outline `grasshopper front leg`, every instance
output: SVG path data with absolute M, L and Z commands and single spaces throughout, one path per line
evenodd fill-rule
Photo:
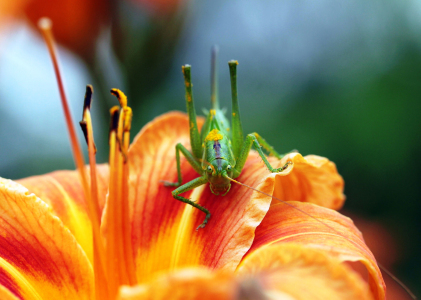
M 195 179 L 179 187 L 173 191 L 172 192 L 173 197 L 178 200 L 191 205 L 192 206 L 200 210 L 206 214 L 205 220 L 195 229 L 197 230 L 200 228 L 204 228 L 208 221 L 211 216 L 210 212 L 205 208 L 191 200 L 181 196 L 178 195 L 185 192 L 186 192 L 204 184 L 208 182 L 207 178 L 204 176 Z
M 176 156 L 178 180 L 178 182 L 160 181 L 163 182 L 165 186 L 172 186 L 177 187 L 181 185 L 182 181 L 181 166 L 180 155 L 180 151 L 185 156 L 187 160 L 190 164 L 195 170 L 198 174 L 202 174 L 203 172 L 200 165 L 196 159 L 190 152 L 189 150 L 180 143 L 178 143 L 175 148 L 176 148 Z
M 281 172 L 287 168 L 293 162 L 288 161 L 285 165 L 280 168 L 273 168 L 270 164 L 262 150 L 257 138 L 256 135 L 259 136 L 259 135 L 255 133 L 250 133 L 252 134 L 248 134 L 243 144 L 242 149 L 238 158 L 237 157 L 237 162 L 235 167 L 233 170 L 233 179 L 239 176 L 244 166 L 252 146 L 256 149 L 266 166 L 270 172 L 275 173 Z M 272 150 L 274 148 L 269 145 Z M 279 156 L 281 155 L 274 152 Z M 266 141 L 264 142 L 268 145 Z

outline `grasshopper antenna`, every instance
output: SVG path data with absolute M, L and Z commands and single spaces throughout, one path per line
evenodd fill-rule
M 223 176 L 226 178 L 231 181 L 248 188 L 255 191 L 272 198 L 277 200 L 282 203 L 287 205 L 301 212 L 316 221 L 330 229 L 337 234 L 348 241 L 352 243 L 354 243 L 352 241 L 342 235 L 339 231 L 310 214 L 303 210 L 290 203 L 287 202 L 265 192 L 259 190 L 246 184 L 239 182 L 227 176 Z M 380 269 L 384 272 L 400 286 L 413 300 L 417 300 L 417 298 L 405 284 L 400 280 L 392 273 L 382 265 L 379 263 L 377 263 Z
M 218 46 L 214 45 L 211 50 L 211 99 L 212 109 L 219 109 L 219 104 L 218 85 L 218 80 L 217 76 L 218 76 L 217 58 L 219 50 Z

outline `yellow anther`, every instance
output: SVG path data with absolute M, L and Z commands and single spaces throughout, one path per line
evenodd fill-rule
M 217 141 L 222 139 L 223 138 L 222 133 L 221 135 L 217 129 L 213 129 L 213 130 L 209 132 L 209 133 L 205 139 L 205 141 Z
M 123 92 L 118 89 L 114 88 L 110 91 L 112 95 L 116 96 L 119 102 L 121 107 L 123 108 L 127 106 L 127 98 Z
M 127 106 L 123 108 L 124 120 L 124 132 L 130 131 L 131 130 L 132 116 L 132 109 L 129 107 Z
M 114 115 L 117 110 L 118 112 L 120 108 L 116 105 L 112 107 L 109 111 L 110 111 L 110 115 Z
M 232 113 L 232 114 L 235 118 L 236 114 L 236 113 Z

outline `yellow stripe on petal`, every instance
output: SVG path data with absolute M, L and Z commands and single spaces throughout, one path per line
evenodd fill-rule
M 8 283 L 13 282 L 13 286 L 9 285 L 10 289 L 18 293 L 20 297 L 26 300 L 43 300 L 28 280 L 12 265 L 7 262 L 7 261 L 0 257 L 0 268 L 4 273 L 2 280 L 5 276 L 9 277 Z M 3 284 L 3 279 L 2 282 Z
M 28 190 L 19 184 L 12 181 L 0 178 L 0 247 L 1 267 L 25 292 L 34 289 L 33 295 L 38 294 L 40 299 L 92 299 L 94 291 L 93 273 L 91 264 L 71 233 L 53 213 L 48 205 L 33 194 L 29 194 Z
M 263 247 L 249 255 L 242 263 L 237 273 L 241 276 L 248 277 L 252 275 L 258 278 L 267 296 L 287 295 L 292 299 L 302 300 L 313 299 L 369 300 L 373 299 L 367 284 L 361 277 L 350 268 L 343 264 L 336 258 L 330 257 L 320 250 L 306 248 L 296 244 L 286 243 L 284 244 Z
M 185 245 L 189 244 L 190 236 L 194 225 L 191 222 L 193 212 L 194 208 L 190 205 L 186 205 L 180 221 L 178 227 L 175 240 L 175 244 L 173 250 L 171 260 L 170 270 L 175 270 L 180 264 L 180 258 L 184 255 L 183 251 L 187 251 Z M 191 200 L 196 202 L 200 197 L 203 191 L 206 186 L 201 186 L 194 190 L 190 197 Z M 199 262 L 199 256 L 193 256 L 198 259 L 196 261 L 192 260 L 189 262 L 193 265 L 197 265 Z M 200 252 L 202 247 L 198 247 L 195 249 L 191 249 L 189 250 L 197 253 Z

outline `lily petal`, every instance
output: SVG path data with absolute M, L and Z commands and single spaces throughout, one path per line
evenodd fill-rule
M 16 283 L 4 270 L 0 268 L 0 299 L 7 300 L 13 300 L 17 299 L 22 300 L 22 295 L 19 288 Z
M 233 185 L 230 192 L 224 197 L 213 195 L 207 184 L 181 195 L 196 200 L 210 211 L 212 216 L 205 228 L 195 231 L 196 227 L 201 224 L 205 217 L 204 213 L 173 198 L 171 192 L 174 188 L 165 187 L 159 180 L 177 181 L 177 171 L 175 155 L 175 146 L 178 142 L 189 148 L 189 123 L 186 114 L 174 112 L 162 116 L 145 126 L 135 139 L 129 151 L 130 173 L 129 192 L 130 206 L 134 208 L 132 215 L 132 225 L 133 247 L 136 258 L 139 282 L 149 281 L 152 273 L 186 266 L 199 265 L 233 271 L 252 243 L 256 226 L 260 223 L 270 206 L 271 198 L 257 193 L 252 201 L 250 201 L 253 191 L 237 185 Z M 261 183 L 261 173 L 256 171 L 261 168 L 260 159 L 256 154 L 252 153 L 239 180 L 255 187 Z M 181 163 L 184 184 L 199 176 L 182 156 Z M 262 185 L 258 187 L 271 193 L 273 188 Z M 203 123 L 203 119 L 199 119 L 199 127 Z
M 21 184 L 48 204 L 52 209 L 54 214 L 59 217 L 66 227 L 69 229 L 83 249 L 92 263 L 93 257 L 92 229 L 89 217 L 87 212 L 86 203 L 83 190 L 79 176 L 77 171 L 58 171 L 43 175 L 30 177 L 16 181 Z M 108 179 L 109 173 L 108 164 L 97 165 L 98 195 L 100 208 L 103 209 L 108 187 Z M 87 174 L 89 180 L 89 171 Z
M 340 299 L 345 300 L 364 299 L 368 300 L 373 299 L 367 285 L 362 278 L 350 268 L 342 263 L 337 259 L 327 255 L 324 251 L 303 247 L 302 245 L 290 243 L 283 243 L 285 244 L 273 245 L 261 248 L 255 251 L 244 260 L 238 270 L 238 274 L 244 276 L 249 276 L 253 275 L 258 278 L 261 285 L 267 296 L 271 296 L 277 299 L 287 295 L 286 299 Z
M 299 299 L 337 299 L 352 300 L 356 299 L 367 300 L 373 299 L 367 284 L 351 269 L 335 258 L 330 257 L 320 250 L 310 249 L 290 243 L 280 245 L 269 246 L 256 251 L 245 260 L 235 276 L 233 273 L 220 271 L 212 272 L 204 268 L 188 268 L 166 274 L 161 274 L 147 283 L 133 287 L 124 287 L 120 289 L 119 300 L 168 299 L 186 299 L 190 300 L 207 299 L 278 299 L 282 300 Z
M 0 272 L 2 280 L 1 284 L 22 299 L 92 299 L 94 291 L 92 266 L 85 254 L 69 231 L 63 224 L 51 211 L 48 205 L 33 194 L 29 194 L 26 188 L 15 182 L 0 178 Z
M 337 210 L 343 206 L 345 199 L 343 192 L 344 186 L 344 181 L 337 171 L 335 164 L 326 158 L 314 155 L 308 155 L 304 157 L 298 153 L 289 153 L 278 162 L 278 166 L 283 166 L 288 160 L 294 163 L 292 168 L 289 168 L 283 172 L 273 175 L 275 179 L 273 196 L 285 201 L 293 201 L 310 202 L 325 207 Z M 273 203 L 278 203 L 274 199 Z
M 213 273 L 205 268 L 188 268 L 173 273 L 161 275 L 149 283 L 132 287 L 121 287 L 118 299 L 123 300 L 136 300 L 145 299 L 158 300 L 162 299 L 183 300 L 211 300 L 218 299 L 223 300 L 234 299 L 237 284 L 234 278 L 234 274 L 218 272 Z
M 17 297 L 7 289 L 5 287 L 1 286 L 0 287 L 0 299 L 5 300 L 20 300 L 23 298 L 19 298 Z
M 371 290 L 376 299 L 385 299 L 385 292 L 386 288 L 379 268 L 373 255 L 365 243 L 361 234 L 350 219 L 332 210 L 308 203 L 294 202 L 289 203 L 302 211 L 281 203 L 272 205 L 264 220 L 256 230 L 256 237 L 252 246 L 246 256 L 246 258 L 254 253 L 258 249 L 269 245 L 290 242 L 297 243 L 310 248 L 316 248 L 324 251 L 336 257 L 341 261 L 361 262 L 367 269 L 369 276 L 369 282 Z

